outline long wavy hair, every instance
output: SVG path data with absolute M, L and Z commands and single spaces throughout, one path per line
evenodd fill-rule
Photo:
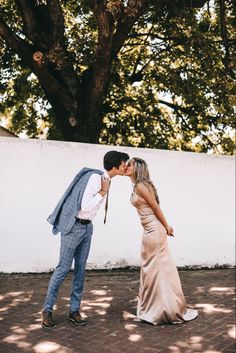
M 133 169 L 132 180 L 134 184 L 134 190 L 138 183 L 142 183 L 146 185 L 149 189 L 151 186 L 151 188 L 154 192 L 155 197 L 158 204 L 160 203 L 156 188 L 150 179 L 150 176 L 147 164 L 144 160 L 140 158 L 135 157 L 131 159 L 134 161 L 133 165 Z

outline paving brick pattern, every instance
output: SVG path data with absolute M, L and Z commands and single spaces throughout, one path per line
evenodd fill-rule
M 215 270 L 179 271 L 188 306 L 199 310 L 199 317 L 194 321 L 178 325 L 158 325 L 138 324 L 133 321 L 137 300 L 139 277 L 139 271 L 110 271 L 106 272 L 92 271 L 87 271 L 86 276 L 82 313 L 88 318 L 87 326 L 79 327 L 68 321 L 67 316 L 72 272 L 62 286 L 59 294 L 54 316 L 57 326 L 53 329 L 42 329 L 40 323 L 40 312 L 45 296 L 50 274 L 17 274 L 9 275 L 0 273 L 0 353 L 153 353 L 235 353 L 234 337 L 235 320 L 233 304 L 234 288 L 234 269 L 229 269 Z

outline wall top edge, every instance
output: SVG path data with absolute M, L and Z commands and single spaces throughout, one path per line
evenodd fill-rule
M 199 157 L 223 159 L 231 159 L 235 160 L 235 156 L 223 155 L 211 154 L 195 152 L 183 151 L 178 151 L 161 149 L 143 148 L 127 146 L 105 145 L 99 144 L 95 144 L 76 142 L 61 141 L 55 140 L 31 139 L 24 139 L 16 137 L 12 137 L 0 136 L 0 145 L 5 143 L 10 144 L 27 144 L 42 145 L 40 146 L 47 145 L 62 146 L 67 148 L 74 147 L 72 148 L 78 147 L 91 148 L 95 146 L 99 149 L 104 150 L 109 150 L 114 149 L 122 151 L 125 151 L 130 154 L 134 156 L 134 151 L 139 151 L 143 153 L 147 154 L 155 152 L 158 152 L 158 154 L 181 154 L 190 155 L 195 157 Z

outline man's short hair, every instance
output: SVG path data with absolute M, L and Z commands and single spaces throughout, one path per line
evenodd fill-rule
M 122 162 L 126 162 L 129 158 L 129 155 L 126 153 L 115 151 L 110 151 L 106 153 L 103 160 L 104 170 L 105 168 L 108 172 L 109 171 L 114 167 L 119 168 Z

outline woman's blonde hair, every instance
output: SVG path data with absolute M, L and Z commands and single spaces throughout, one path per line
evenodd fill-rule
M 131 159 L 134 161 L 133 165 L 133 169 L 132 180 L 134 184 L 134 189 L 138 183 L 142 183 L 146 185 L 149 189 L 150 185 L 151 187 L 154 192 L 155 197 L 158 204 L 160 203 L 156 188 L 155 187 L 150 179 L 150 176 L 147 164 L 144 160 L 140 158 L 135 157 Z

